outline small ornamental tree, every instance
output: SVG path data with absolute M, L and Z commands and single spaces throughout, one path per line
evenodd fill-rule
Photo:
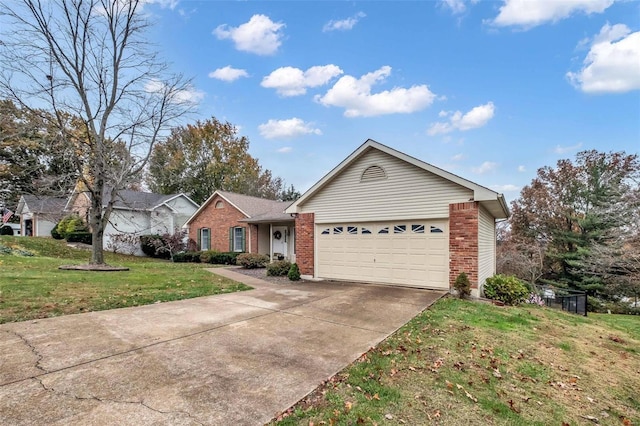
M 297 264 L 298 263 L 293 263 L 290 268 L 288 272 L 288 276 L 289 280 L 293 281 L 297 281 L 301 279 L 299 268 Z
M 454 284 L 454 287 L 457 292 L 460 299 L 464 299 L 471 294 L 471 284 L 467 274 L 465 272 L 461 272 L 457 277 Z

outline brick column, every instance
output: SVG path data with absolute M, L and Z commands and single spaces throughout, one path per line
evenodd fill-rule
M 253 224 L 249 224 L 250 235 L 251 249 L 251 253 L 258 253 L 258 225 Z
M 478 232 L 479 206 L 478 202 L 465 202 L 463 203 L 455 203 L 449 205 L 449 242 L 450 260 L 449 271 L 450 287 L 452 288 L 457 277 L 462 271 L 468 275 L 472 288 L 478 289 L 478 274 L 479 270 L 478 259 Z
M 314 217 L 314 213 L 301 213 L 296 217 L 295 224 L 295 229 L 296 237 L 295 241 L 296 249 L 296 261 L 302 275 L 314 276 L 314 233 L 315 229 Z

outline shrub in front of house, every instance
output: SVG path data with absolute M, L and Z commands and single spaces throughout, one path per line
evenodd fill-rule
M 279 260 L 271 263 L 267 265 L 267 276 L 286 276 L 291 268 L 291 263 L 286 260 Z
M 201 263 L 201 253 L 196 251 L 187 251 L 183 252 L 178 252 L 173 255 L 173 262 L 178 263 Z
M 471 294 L 471 284 L 467 274 L 465 272 L 461 272 L 456 278 L 454 283 L 454 287 L 457 292 L 460 299 L 463 299 L 467 297 Z
M 64 239 L 64 236 L 60 233 L 58 229 L 59 225 L 59 223 L 55 225 L 51 231 L 51 235 L 53 239 L 60 240 Z
M 60 220 L 56 226 L 56 232 L 63 237 L 61 238 L 67 239 L 68 234 L 79 232 L 86 232 L 90 231 L 86 223 L 76 214 L 67 216 Z
M 13 228 L 11 226 L 8 225 L 0 227 L 0 235 L 2 235 L 13 236 L 14 234 Z
M 287 275 L 290 281 L 299 281 L 301 277 L 299 268 L 297 264 L 298 263 L 293 263 L 290 268 Z
M 246 269 L 250 269 L 263 268 L 268 264 L 269 260 L 269 256 L 261 254 L 253 253 L 243 253 L 238 255 L 236 259 L 236 264 Z
M 158 250 L 158 247 L 163 245 L 162 240 L 162 236 L 155 234 L 150 235 L 140 235 L 140 241 L 141 249 L 145 255 L 153 258 L 170 259 L 170 252 L 162 250 Z
M 486 279 L 484 287 L 484 294 L 487 298 L 500 301 L 508 305 L 516 305 L 525 301 L 528 297 L 530 293 L 526 285 L 516 277 L 498 274 Z
M 242 253 L 236 252 L 219 252 L 212 250 L 201 252 L 200 259 L 202 263 L 218 264 L 227 265 L 236 265 L 236 257 Z
M 74 242 L 86 244 L 91 245 L 92 243 L 92 234 L 89 232 L 75 231 L 77 232 L 71 232 L 66 234 L 66 238 L 65 238 L 68 243 L 72 243 Z

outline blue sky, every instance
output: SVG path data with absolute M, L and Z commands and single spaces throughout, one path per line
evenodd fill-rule
M 605 0 L 549 0 L 377 2 L 288 1 L 282 2 L 148 0 L 145 10 L 155 22 L 149 34 L 163 58 L 171 63 L 172 70 L 193 78 L 192 97 L 200 104 L 194 119 L 212 117 L 231 122 L 251 141 L 250 152 L 265 166 L 300 190 L 305 190 L 369 138 L 501 192 L 511 201 L 535 175 L 537 169 L 587 149 L 640 152 L 640 2 Z

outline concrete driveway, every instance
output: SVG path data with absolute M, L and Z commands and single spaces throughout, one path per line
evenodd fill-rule
M 346 283 L 309 283 L 283 286 L 267 283 L 227 270 L 214 271 L 255 287 L 251 291 L 144 306 L 0 325 L 0 424 L 15 425 L 72 424 L 95 425 L 107 424 L 156 425 L 261 425 L 290 406 L 383 339 L 442 296 L 444 292 Z

